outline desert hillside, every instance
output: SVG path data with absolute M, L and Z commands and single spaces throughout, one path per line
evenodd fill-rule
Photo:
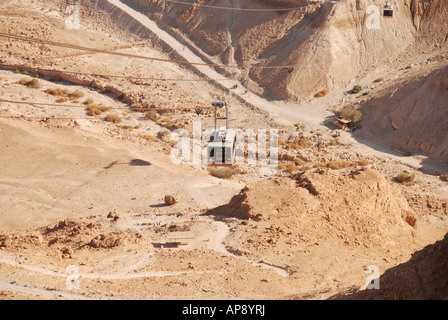
M 285 69 L 264 69 L 240 70 L 240 74 L 229 71 L 234 76 L 243 79 L 254 90 L 270 98 L 280 99 L 311 96 L 324 89 L 334 90 L 355 84 L 356 80 L 362 78 L 374 72 L 399 68 L 424 52 L 429 54 L 434 48 L 447 50 L 446 36 L 448 32 L 446 22 L 448 11 L 447 2 L 440 0 L 434 1 L 402 0 L 394 2 L 395 12 L 392 19 L 379 16 L 379 29 L 368 29 L 366 25 L 369 15 L 366 11 L 368 6 L 375 5 L 381 12 L 385 1 L 254 1 L 242 3 L 235 1 L 226 2 L 210 0 L 200 1 L 193 7 L 176 3 L 147 0 L 127 0 L 125 2 L 157 20 L 169 30 L 184 37 L 187 44 L 194 47 L 210 60 L 224 64 L 267 66 L 292 66 L 292 73 Z M 235 10 L 217 9 L 212 7 L 231 7 Z M 261 11 L 245 11 L 249 8 Z

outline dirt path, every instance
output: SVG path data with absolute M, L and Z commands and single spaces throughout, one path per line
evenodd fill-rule
M 230 90 L 236 83 L 238 86 L 237 90 L 232 90 L 248 103 L 257 107 L 269 113 L 277 119 L 280 123 L 291 124 L 301 121 L 306 122 L 310 125 L 318 127 L 324 127 L 321 123 L 326 114 L 325 109 L 322 109 L 322 105 L 319 107 L 315 106 L 307 109 L 312 109 L 312 112 L 306 112 L 305 108 L 299 106 L 295 104 L 290 104 L 279 101 L 269 101 L 251 92 L 238 81 L 229 81 L 230 79 L 219 73 L 209 66 L 199 65 L 195 65 L 195 68 L 210 79 L 225 79 L 215 81 Z M 175 38 L 165 31 L 159 28 L 155 22 L 146 16 L 122 3 L 120 0 L 105 0 L 128 14 L 138 21 L 170 46 L 180 55 L 191 63 L 208 64 Z

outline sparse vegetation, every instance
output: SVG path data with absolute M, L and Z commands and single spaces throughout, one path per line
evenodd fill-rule
M 352 94 L 356 94 L 362 91 L 363 90 L 362 86 L 358 85 L 356 85 L 352 88 L 351 92 Z
M 287 172 L 291 174 L 292 173 L 297 169 L 297 167 L 295 163 L 296 162 L 289 162 L 286 166 L 286 168 L 285 168 Z
M 121 123 L 122 121 L 121 117 L 119 115 L 115 114 L 108 114 L 104 119 L 105 121 L 115 123 Z
M 51 95 L 56 96 L 60 96 L 67 95 L 69 91 L 66 89 L 54 88 L 56 89 L 49 88 L 51 89 L 46 89 L 44 92 Z
M 285 148 L 286 147 L 288 149 L 292 149 L 297 150 L 301 148 L 307 148 L 312 146 L 312 143 L 306 137 L 302 136 L 298 137 L 300 138 L 293 139 L 295 140 L 291 143 L 286 144 Z M 280 146 L 282 144 L 279 139 L 278 145 Z
M 84 103 L 86 105 L 90 105 L 94 104 L 94 100 L 90 98 L 89 98 L 85 100 Z
M 365 160 L 361 160 L 356 163 L 358 164 L 356 165 L 365 166 L 369 165 L 369 161 L 364 159 Z
M 69 98 L 72 99 L 78 99 L 84 97 L 84 93 L 82 91 L 78 90 L 76 90 L 76 91 L 68 93 Z
M 448 182 L 448 174 L 444 175 L 440 175 L 440 179 L 445 182 Z
M 300 166 L 304 164 L 306 162 L 302 160 L 303 159 L 297 158 L 294 160 L 294 164 L 295 162 L 296 166 Z
M 64 103 L 68 101 L 68 98 L 66 97 L 63 97 L 59 98 L 55 101 L 58 103 Z
M 395 180 L 400 183 L 405 184 L 409 184 L 413 182 L 415 178 L 415 175 L 407 172 L 402 172 L 395 176 Z
M 327 95 L 328 95 L 329 91 L 326 89 L 324 89 L 320 91 L 314 96 L 319 97 L 323 97 Z
M 361 121 L 362 119 L 362 114 L 360 110 L 356 109 L 351 106 L 344 106 L 338 113 L 338 115 L 347 120 L 349 120 L 354 123 L 357 123 Z
M 384 80 L 384 78 L 380 77 L 382 78 L 378 78 L 374 80 L 374 83 L 377 83 L 385 81 Z
M 334 139 L 330 141 L 329 145 L 332 146 L 336 146 L 340 145 L 340 142 L 338 138 L 334 138 Z
M 146 135 L 144 134 L 138 134 L 138 138 L 139 137 L 146 140 L 146 141 L 150 142 L 154 142 L 158 141 L 158 138 L 156 136 L 147 134 Z
M 106 106 L 101 105 L 91 104 L 86 108 L 87 112 L 88 115 L 93 116 L 100 115 L 104 112 L 110 111 L 111 108 Z
M 33 79 L 23 78 L 21 79 L 20 79 L 18 83 L 31 88 L 37 89 L 41 88 L 41 85 L 38 79 Z

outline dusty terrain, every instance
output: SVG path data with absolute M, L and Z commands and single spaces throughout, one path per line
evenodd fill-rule
M 397 19 L 384 21 L 385 29 L 376 34 L 363 30 L 366 4 L 362 1 L 251 1 L 251 6 L 237 2 L 200 1 L 201 5 L 190 7 L 168 2 L 103 0 L 80 1 L 81 29 L 66 28 L 65 0 L 0 1 L 0 33 L 104 50 L 96 53 L 29 41 L 21 41 L 0 35 L 0 167 L 0 299 L 377 299 L 448 299 L 447 273 L 448 185 L 442 176 L 448 174 L 446 26 L 435 29 L 433 24 L 447 17 L 443 1 L 397 1 Z M 257 164 L 240 163 L 238 173 L 226 179 L 213 176 L 205 165 L 174 164 L 171 155 L 177 144 L 169 132 L 179 128 L 191 132 L 195 121 L 200 121 L 203 131 L 213 126 L 212 100 L 230 101 L 230 126 L 244 130 L 277 129 L 279 133 L 279 170 L 274 176 L 264 175 Z M 345 105 L 354 105 L 364 112 L 359 131 L 335 134 L 332 112 Z M 381 276 L 381 290 L 364 290 L 370 265 L 378 266 Z M 225 68 L 221 65 L 294 66 L 292 73 L 284 69 Z M 404 171 L 414 176 L 412 183 L 400 184 L 393 178 Z M 214 5 L 261 9 L 256 12 L 210 8 Z M 356 96 L 347 92 L 359 82 L 369 94 Z M 321 98 L 313 96 L 322 89 L 330 89 L 329 94 Z M 174 197 L 175 204 L 165 204 L 166 194 Z M 106 121 L 107 116 L 121 119 L 118 123 Z M 176 62 L 141 59 L 149 57 Z M 274 10 L 295 7 L 293 11 Z M 217 68 L 204 64 L 220 64 Z

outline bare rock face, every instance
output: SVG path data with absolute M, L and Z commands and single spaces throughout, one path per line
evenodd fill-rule
M 374 98 L 363 106 L 363 130 L 361 134 L 374 141 L 391 146 L 398 149 L 426 154 L 432 158 L 446 159 L 448 155 L 448 140 L 446 134 L 446 129 L 448 125 L 448 68 L 446 67 L 435 71 L 422 78 L 418 76 L 411 78 L 404 84 L 397 87 L 393 84 L 394 89 L 386 88 Z
M 245 75 L 252 90 L 257 91 L 273 98 L 281 99 L 311 96 L 324 89 L 331 90 L 347 86 L 354 79 L 367 75 L 370 71 L 387 66 L 393 66 L 394 62 L 409 53 L 409 48 L 414 45 L 424 50 L 443 43 L 448 32 L 448 26 L 445 22 L 448 14 L 448 3 L 443 0 L 407 0 L 394 3 L 395 11 L 393 19 L 385 19 L 380 15 L 380 30 L 371 30 L 366 27 L 366 18 L 370 16 L 366 11 L 369 6 L 375 6 L 381 11 L 385 1 L 352 0 L 335 2 L 326 1 L 254 0 L 247 4 L 234 3 L 235 7 L 248 8 L 271 9 L 261 14 L 248 11 L 236 11 L 214 9 L 206 6 L 229 6 L 214 0 L 201 1 L 195 6 L 187 9 L 182 6 L 145 0 L 135 0 L 133 5 L 143 8 L 155 19 L 164 24 L 174 27 L 199 46 L 208 58 L 217 57 L 225 64 L 233 63 L 242 65 L 250 61 L 257 61 L 257 66 L 292 66 L 288 69 L 253 69 Z M 262 81 L 262 89 L 255 83 Z M 214 20 L 219 16 L 220 22 Z
M 371 290 L 367 289 L 344 295 L 337 295 L 332 299 L 344 299 L 367 300 L 373 299 L 388 300 L 444 300 L 448 299 L 448 283 L 447 279 L 448 269 L 448 233 L 443 239 L 415 253 L 409 261 L 389 269 L 380 275 L 380 290 Z
M 295 179 L 285 178 L 270 179 L 250 184 L 233 197 L 228 204 L 209 211 L 210 214 L 235 217 L 244 220 L 271 221 L 293 229 L 292 234 L 307 235 L 310 242 L 316 239 L 341 242 L 346 246 L 371 248 L 398 247 L 414 242 L 414 237 L 418 230 L 418 219 L 405 198 L 398 189 L 377 171 L 368 168 L 360 170 L 336 171 L 308 171 L 297 175 Z

